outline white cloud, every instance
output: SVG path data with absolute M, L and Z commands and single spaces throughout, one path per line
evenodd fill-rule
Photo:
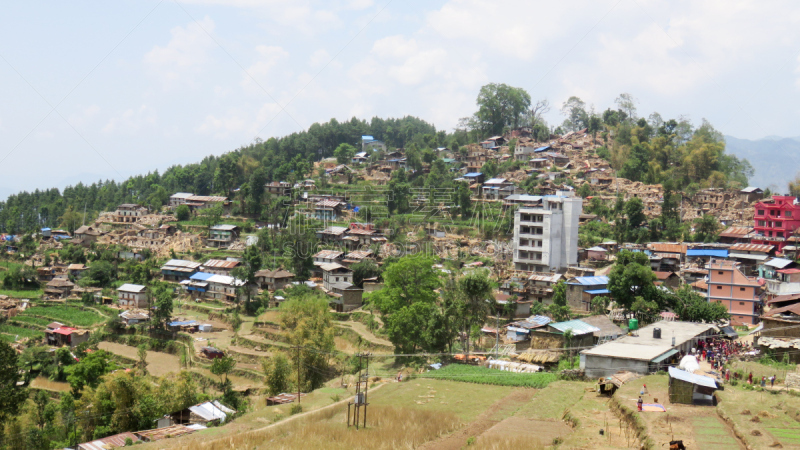
M 144 62 L 149 72 L 163 83 L 165 87 L 186 86 L 197 87 L 196 78 L 201 68 L 210 61 L 209 51 L 217 46 L 209 34 L 213 33 L 215 26 L 214 21 L 207 16 L 198 22 L 190 23 L 184 27 L 179 26 L 174 28 L 170 31 L 172 38 L 166 46 L 157 45 L 144 56 Z
M 292 73 L 285 64 L 288 59 L 289 53 L 279 46 L 258 45 L 255 49 L 258 56 L 256 61 L 251 66 L 247 68 L 247 73 L 243 75 L 242 86 L 247 89 L 255 89 L 260 91 L 264 89 L 270 90 L 269 87 L 274 84 L 276 75 L 284 78 Z M 281 70 L 274 70 L 277 68 Z
M 157 118 L 156 110 L 146 105 L 142 105 L 135 109 L 129 109 L 125 111 L 117 117 L 112 117 L 102 129 L 103 133 L 111 133 L 132 134 L 140 131 L 144 128 L 150 126 L 155 125 Z

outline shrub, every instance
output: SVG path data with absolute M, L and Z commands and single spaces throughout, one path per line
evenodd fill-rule
M 298 403 L 296 403 L 292 405 L 290 409 L 290 415 L 293 415 L 301 413 L 303 410 L 302 405 Z

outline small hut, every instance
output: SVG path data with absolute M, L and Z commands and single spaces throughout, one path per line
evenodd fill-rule
M 710 377 L 695 374 L 682 370 L 673 367 L 669 367 L 669 398 L 671 403 L 716 406 L 716 397 L 713 395 L 716 390 L 720 389 L 715 379 Z

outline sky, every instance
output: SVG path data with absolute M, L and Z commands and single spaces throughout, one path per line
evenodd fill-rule
M 697 123 L 704 118 L 725 134 L 750 140 L 770 136 L 795 136 L 800 102 L 800 8 L 793 2 L 603 0 L 583 1 L 254 0 L 141 0 L 89 1 L 74 2 L 11 2 L 5 5 L 0 26 L 0 200 L 15 192 L 127 177 L 201 160 L 205 155 L 223 153 L 254 141 L 307 129 L 313 122 L 358 118 L 418 116 L 447 131 L 475 111 L 475 99 L 481 86 L 492 81 L 526 89 L 534 100 L 546 99 L 554 106 L 545 118 L 553 125 L 564 121 L 559 105 L 575 94 L 600 113 L 622 92 L 634 95 L 640 117 L 657 110 L 664 118 L 687 117 Z

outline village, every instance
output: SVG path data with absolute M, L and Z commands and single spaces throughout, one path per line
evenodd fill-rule
M 702 189 L 669 205 L 698 234 L 704 220 L 713 219 L 707 239 L 677 242 L 626 239 L 624 232 L 597 230 L 635 219 L 644 224 L 667 214 L 664 188 L 623 179 L 598 152 L 602 142 L 583 129 L 538 142 L 525 127 L 456 149 L 435 148 L 433 163 L 409 162 L 408 153 L 365 134 L 350 156 L 315 161 L 313 179 L 264 183 L 264 197 L 279 208 L 274 221 L 255 220 L 242 213 L 232 197 L 176 192 L 158 210 L 127 202 L 71 230 L 44 228 L 30 235 L 4 235 L 1 335 L 29 365 L 19 385 L 78 393 L 71 371 L 91 354 L 109 358 L 108 370 L 170 377 L 185 372 L 203 388 L 197 403 L 166 411 L 153 425 L 70 445 L 86 450 L 190 436 L 208 427 L 254 420 L 277 424 L 297 406 L 325 409 L 356 393 L 354 406 L 367 407 L 359 391 L 390 383 L 375 393 L 396 392 L 404 382 L 448 386 L 494 376 L 509 396 L 545 395 L 549 383 L 574 391 L 604 412 L 598 427 L 610 435 L 608 419 L 618 424 L 619 432 L 613 445 L 581 433 L 569 418 L 571 402 L 555 415 L 567 426 L 540 433 L 551 419 L 538 418 L 536 429 L 501 437 L 533 440 L 541 445 L 588 440 L 611 447 L 682 442 L 702 445 L 704 426 L 723 428 L 723 448 L 800 444 L 800 427 L 789 432 L 774 424 L 755 430 L 726 417 L 727 397 L 746 395 L 730 387 L 743 386 L 783 397 L 800 387 L 800 333 L 800 266 L 798 262 L 800 205 L 795 197 L 772 195 L 757 187 Z M 400 339 L 387 326 L 394 318 L 380 306 L 398 286 L 389 273 L 404 263 L 444 280 L 431 285 L 444 297 L 448 280 L 458 286 L 462 277 L 485 281 L 479 314 L 453 335 L 444 355 L 399 358 Z M 277 361 L 308 350 L 287 326 L 287 311 L 318 299 L 333 323 L 327 331 L 335 358 L 325 362 L 325 376 L 312 383 L 301 369 L 277 384 Z M 400 195 L 392 185 L 398 171 L 416 178 L 438 172 L 453 179 L 454 186 L 437 190 L 413 187 Z M 700 414 L 706 422 L 666 436 L 662 422 L 634 415 L 676 414 L 674 421 L 691 421 L 692 408 L 719 410 Z M 65 348 L 73 361 L 56 362 L 57 376 L 39 355 Z M 791 409 L 764 412 L 778 423 Z M 409 212 L 398 219 L 391 214 L 404 201 Z M 617 203 L 623 205 L 625 216 L 608 216 Z M 541 388 L 539 393 L 513 393 L 522 386 Z M 610 396 L 616 407 L 597 406 Z M 500 436 L 491 427 L 481 439 Z M 459 433 L 438 439 L 458 441 Z M 472 423 L 469 414 L 455 421 Z M 178 438 L 174 446 L 192 445 Z M 361 358 L 374 361 L 363 368 Z

